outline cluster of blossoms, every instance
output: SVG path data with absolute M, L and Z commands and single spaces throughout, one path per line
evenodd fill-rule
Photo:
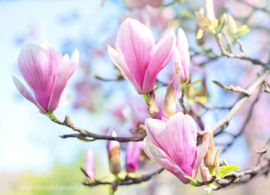
M 174 77 L 167 88 L 163 104 L 162 117 L 157 117 L 154 119 L 149 118 L 145 120 L 144 126 L 147 136 L 142 143 L 132 142 L 128 143 L 126 151 L 126 172 L 134 172 L 137 168 L 142 148 L 149 158 L 153 160 L 172 173 L 184 183 L 189 183 L 191 178 L 195 177 L 200 166 L 204 171 L 204 163 L 208 168 L 215 169 L 218 167 L 218 159 L 210 127 L 206 126 L 206 129 L 203 142 L 199 152 L 196 145 L 197 135 L 196 123 L 192 117 L 177 111 L 177 104 L 181 89 L 181 84 L 187 84 L 190 80 L 190 72 L 189 67 L 190 63 L 189 48 L 185 34 L 182 29 L 178 30 L 177 37 L 172 29 L 164 34 L 156 41 L 150 29 L 143 24 L 133 19 L 127 18 L 121 25 L 117 37 L 117 41 L 115 49 L 108 45 L 108 53 L 113 62 L 132 83 L 138 94 L 146 96 L 150 101 L 154 88 L 157 75 L 169 62 L 173 57 Z M 69 79 L 74 72 L 78 64 L 79 58 L 79 53 L 76 49 L 70 59 L 67 54 L 64 57 L 58 52 L 51 48 L 46 41 L 40 46 L 33 44 L 27 44 L 22 50 L 18 60 L 19 68 L 28 85 L 34 91 L 34 98 L 22 83 L 17 78 L 13 77 L 14 83 L 22 95 L 37 106 L 41 113 L 49 115 L 59 106 L 67 102 L 67 100 L 60 101 L 60 97 Z M 107 147 L 110 170 L 113 174 L 117 174 L 121 171 L 120 160 L 120 144 L 116 141 L 107 141 Z M 85 170 L 89 177 L 89 181 L 95 182 L 95 177 L 93 157 L 93 152 L 89 149 L 87 156 Z M 116 132 L 111 129 L 107 134 L 116 138 Z

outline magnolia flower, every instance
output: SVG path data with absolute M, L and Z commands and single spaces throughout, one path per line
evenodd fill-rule
M 79 53 L 77 49 L 73 52 L 71 60 L 67 54 L 63 57 L 59 52 L 52 49 L 48 43 L 44 42 L 41 47 L 35 44 L 29 43 L 23 47 L 18 59 L 18 63 L 20 71 L 27 83 L 34 93 L 34 98 L 32 95 L 27 89 L 17 78 L 13 76 L 13 81 L 20 93 L 27 99 L 36 105 L 39 109 L 41 113 L 45 113 L 52 112 L 56 109 L 59 104 L 61 94 L 65 87 L 69 79 L 74 72 L 78 64 L 79 60 Z
M 173 54 L 175 46 L 175 35 L 173 31 L 170 31 L 162 37 L 156 45 L 155 43 L 153 35 L 150 29 L 141 23 L 135 20 L 128 18 L 121 25 L 118 33 L 118 37 L 117 44 L 119 49 L 119 53 L 115 50 L 112 47 L 108 46 L 108 51 L 111 59 L 132 83 L 139 94 L 143 94 L 148 93 L 152 91 L 154 87 L 156 78 L 158 73 L 167 65 Z
M 132 8 L 140 8 L 146 6 L 148 4 L 154 7 L 158 8 L 161 4 L 163 0 L 123 0 L 123 1 L 126 5 L 127 7 Z
M 197 132 L 196 125 L 194 120 L 191 116 L 181 113 L 177 113 L 169 119 L 167 123 L 163 121 L 155 119 L 146 119 L 145 124 L 147 136 L 144 140 L 143 144 L 143 148 L 145 152 L 148 156 L 150 158 L 172 173 L 185 184 L 191 182 L 184 177 L 187 176 L 194 178 L 196 175 L 199 167 L 207 151 L 208 145 L 208 139 L 204 141 L 199 152 L 197 152 L 196 144 Z
M 142 148 L 141 142 L 129 142 L 127 146 L 126 153 L 126 162 L 125 160 L 126 166 L 126 171 L 129 172 L 135 172 L 137 169 L 139 158 L 141 154 Z
M 107 143 L 107 148 L 109 163 L 109 165 L 111 173 L 116 174 L 117 174 L 121 171 L 120 160 L 120 146 L 119 142 L 115 141 L 113 141 L 109 140 Z M 116 137 L 117 136 L 115 131 L 112 129 L 110 129 L 108 133 L 109 137 L 110 136 Z
M 94 157 L 93 152 L 90 148 L 87 153 L 85 164 L 85 171 L 88 175 L 90 177 L 89 179 L 93 181 L 95 178 L 94 162 Z
M 179 73 L 180 71 L 181 77 L 181 82 L 188 82 L 190 78 L 190 62 L 189 47 L 187 39 L 184 32 L 180 27 L 178 31 L 177 38 L 176 47 L 174 52 L 173 65 L 175 74 Z

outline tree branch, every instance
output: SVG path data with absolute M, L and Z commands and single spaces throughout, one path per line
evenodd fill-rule
M 112 182 L 103 182 L 96 180 L 94 182 L 90 182 L 87 180 L 86 180 L 82 183 L 87 186 L 94 187 L 92 186 L 105 185 L 115 185 L 120 186 L 127 185 L 138 184 L 149 180 L 155 177 L 161 173 L 163 170 L 164 172 L 164 168 L 161 168 L 156 171 L 152 173 L 143 175 L 140 177 L 135 178 L 127 176 L 122 180 L 116 181 L 118 180 L 116 180 Z M 86 176 L 87 177 L 89 177 L 83 169 L 81 169 Z
M 115 137 L 104 135 L 96 134 L 85 130 L 77 127 L 72 123 L 68 115 L 63 122 L 59 121 L 54 115 L 52 118 L 51 116 L 51 120 L 56 123 L 70 128 L 74 130 L 79 132 L 79 134 L 70 134 L 59 136 L 62 138 L 92 138 L 87 141 L 104 140 L 112 140 L 120 142 L 134 142 L 143 141 L 146 135 L 146 133 L 144 130 L 139 132 L 143 133 L 138 137 Z
M 213 126 L 212 127 L 212 131 L 214 132 L 218 130 L 220 128 L 226 123 L 229 123 L 233 116 L 240 110 L 247 100 L 248 100 L 249 96 L 245 95 L 239 99 L 235 104 L 230 111 L 224 118 L 219 121 Z M 262 84 L 269 74 L 270 72 L 269 70 L 265 70 L 261 75 L 257 77 L 257 79 L 250 84 L 246 89 L 248 93 L 248 94 L 252 94 L 255 90 L 256 88 Z

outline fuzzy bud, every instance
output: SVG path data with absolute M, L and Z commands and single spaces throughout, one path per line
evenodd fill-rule
M 113 141 L 109 140 L 107 143 L 107 148 L 109 163 L 109 165 L 111 173 L 116 174 L 117 174 L 121 171 L 120 160 L 120 146 L 119 142 L 115 141 Z M 116 132 L 112 129 L 111 129 L 108 134 L 111 136 L 116 137 Z
M 94 161 L 94 157 L 93 152 L 91 149 L 89 149 L 86 156 L 85 167 L 85 171 L 89 177 L 88 179 L 91 181 L 94 181 L 95 179 Z
M 174 89 L 172 85 L 173 84 L 169 84 L 167 88 L 165 97 L 163 107 L 163 111 L 164 115 L 168 117 L 169 118 L 171 116 L 176 113 L 176 102 L 175 98 Z
M 219 158 L 218 156 L 219 148 L 216 152 L 216 148 L 213 135 L 209 126 L 207 125 L 206 124 L 205 131 L 203 137 L 203 141 L 207 139 L 209 139 L 209 143 L 207 152 L 204 158 L 204 165 L 207 167 L 212 169 L 213 170 L 217 169 L 219 166 Z

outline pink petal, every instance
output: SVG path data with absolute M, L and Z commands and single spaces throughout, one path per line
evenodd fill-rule
M 150 142 L 160 148 L 164 150 L 164 145 L 165 147 L 166 143 L 163 143 L 163 139 L 161 138 L 162 134 L 161 134 L 164 129 L 165 129 L 166 123 L 161 120 L 149 118 L 145 119 L 145 124 L 147 136 Z
M 150 158 L 172 173 L 185 184 L 189 183 L 189 180 L 184 177 L 186 175 L 171 159 L 164 151 L 153 144 L 149 141 L 148 136 L 144 139 L 143 146 L 143 148 L 145 152 L 148 156 Z
M 94 180 L 95 178 L 94 160 L 94 155 L 92 150 L 90 148 L 87 152 L 87 154 L 85 164 L 85 172 L 91 177 L 90 179 Z
M 156 47 L 156 50 L 151 60 L 144 78 L 144 82 L 143 89 L 144 93 L 147 93 L 152 91 L 155 83 L 156 78 L 159 72 L 167 65 L 171 58 L 173 54 L 175 46 L 175 35 L 173 31 L 174 30 L 171 30 L 161 38 Z
M 178 101 L 180 94 L 181 89 L 180 80 L 180 73 L 176 74 L 171 82 L 172 86 L 173 86 L 175 97 L 176 102 Z
M 49 102 L 54 79 L 54 74 L 52 74 L 53 66 L 51 62 L 50 58 L 45 51 L 39 46 L 31 43 L 27 43 L 22 49 L 18 59 L 19 68 L 23 76 L 27 83 L 34 92 L 35 94 L 35 98 L 40 105 L 44 108 L 47 108 Z
M 41 45 L 41 46 L 46 52 L 50 59 L 54 74 L 55 74 L 58 64 L 59 64 L 63 57 L 61 53 L 57 51 L 52 48 L 51 47 L 47 41 L 44 41 Z
M 29 43 L 23 47 L 19 56 L 18 61 L 19 69 L 27 83 L 34 92 L 35 98 L 43 108 L 47 108 L 49 102 L 54 80 L 54 69 L 49 56 L 47 54 L 40 46 L 33 44 Z
M 142 148 L 142 143 L 140 142 L 128 142 L 127 148 L 126 151 L 126 162 L 125 160 L 126 168 L 127 172 L 135 172 L 137 169 L 139 158 L 141 154 Z
M 141 23 L 133 19 L 127 18 L 121 25 L 118 34 L 118 45 L 124 57 L 124 59 L 131 73 L 134 77 L 140 87 L 142 88 L 146 72 L 154 51 L 154 40 L 153 35 L 150 29 Z
M 181 81 L 188 81 L 190 76 L 190 69 L 189 71 L 190 66 L 190 62 L 189 47 L 187 39 L 184 32 L 181 28 L 179 28 L 177 36 L 176 50 L 174 51 L 178 53 L 175 53 L 174 56 L 174 67 L 175 73 L 181 72 Z
M 165 116 L 162 116 L 162 121 L 166 123 L 167 123 L 169 119 Z
M 75 71 L 78 65 L 79 61 L 79 51 L 76 49 L 75 49 L 72 55 L 70 61 L 72 62 L 70 63 L 71 65 L 69 77 L 71 77 Z
M 203 182 L 210 181 L 211 177 L 211 175 L 208 168 L 206 167 L 205 166 L 203 160 L 200 165 L 201 176 L 203 181 Z
M 27 99 L 36 105 L 40 111 L 41 112 L 44 114 L 48 113 L 47 112 L 44 108 L 42 108 L 39 104 L 34 98 L 23 84 L 14 76 L 12 76 L 13 81 L 15 85 L 21 94 Z
M 108 47 L 108 51 L 109 55 L 113 62 L 123 73 L 132 83 L 139 95 L 143 93 L 142 90 L 138 84 L 134 77 L 131 73 L 123 58 L 119 53 L 109 46 Z
M 70 60 L 67 54 L 62 58 L 62 59 L 57 68 L 55 78 L 53 87 L 48 107 L 48 111 L 50 112 L 54 111 L 57 107 L 59 103 L 61 95 L 64 89 L 65 88 L 69 78 L 70 68 Z
M 172 116 L 169 120 L 167 124 L 165 129 L 160 136 L 164 143 L 170 143 L 166 145 L 166 150 L 169 155 L 174 162 L 183 170 L 183 172 L 189 176 L 192 176 L 192 170 L 196 157 L 196 150 L 197 152 L 196 144 L 197 130 L 196 125 L 194 120 L 191 116 L 182 114 L 184 113 L 179 112 Z
M 110 140 L 108 141 L 107 142 L 107 149 L 108 155 L 110 151 L 115 147 L 120 147 L 120 146 L 119 142 Z M 108 136 L 117 137 L 117 135 L 115 131 L 111 128 L 108 132 Z
M 177 41 L 176 45 L 177 47 L 182 49 L 184 51 L 189 51 L 189 45 L 185 34 L 183 30 L 181 29 L 183 28 L 179 28 L 177 35 Z
M 180 52 L 178 48 L 176 46 L 174 53 L 173 60 L 173 64 L 174 74 L 182 73 L 181 74 L 182 76 L 184 73 L 182 69 L 182 65 Z
M 198 171 L 198 169 L 207 152 L 208 149 L 209 139 L 208 137 L 202 144 L 196 160 L 193 168 L 192 175 L 193 179 L 195 177 Z

